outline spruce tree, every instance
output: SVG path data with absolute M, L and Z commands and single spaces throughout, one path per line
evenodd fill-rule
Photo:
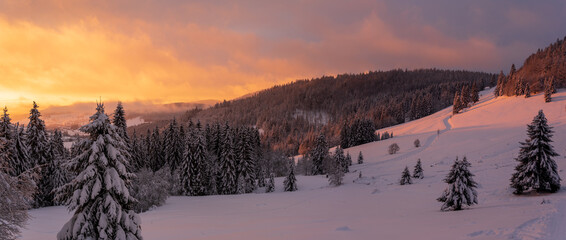
M 33 107 L 30 111 L 29 121 L 26 132 L 27 136 L 27 142 L 29 147 L 30 159 L 34 160 L 33 165 L 42 167 L 38 183 L 38 190 L 35 195 L 34 200 L 34 206 L 39 207 L 52 206 L 54 202 L 53 199 L 54 197 L 53 192 L 54 186 L 51 177 L 55 168 L 53 161 L 53 157 L 50 150 L 50 146 L 45 128 L 44 120 L 40 119 L 41 115 L 38 109 L 40 107 L 33 101 Z
M 123 138 L 126 143 L 129 143 L 129 137 L 127 133 L 127 125 L 125 117 L 125 112 L 122 105 L 122 102 L 118 102 L 118 103 L 113 115 L 113 122 L 112 120 L 113 125 L 117 127 L 116 129 L 119 135 Z
M 243 176 L 245 183 L 245 193 L 251 193 L 255 188 L 255 158 L 254 160 L 255 155 L 251 140 L 250 129 L 242 129 L 239 133 L 239 146 L 240 144 L 239 151 L 239 176 Z
M 229 125 L 226 123 L 223 130 L 221 142 L 219 146 L 220 150 L 220 157 L 218 160 L 220 163 L 219 190 L 220 194 L 232 194 L 236 193 L 237 187 L 237 175 L 236 156 L 235 156 L 231 131 Z
M 363 156 L 361 151 L 360 150 L 358 157 L 358 161 L 357 159 L 358 164 L 363 164 L 364 160 Z
M 546 84 L 545 87 L 544 92 L 544 96 L 545 102 L 551 102 L 552 100 L 552 89 L 549 84 Z
M 343 153 L 341 158 L 340 155 L 341 155 L 337 147 L 335 155 L 333 157 L 333 163 L 328 171 L 329 175 L 329 184 L 333 186 L 338 186 L 342 184 L 342 181 L 345 174 L 343 163 Z
M 527 83 L 526 85 L 525 92 L 525 98 L 529 98 L 531 96 L 530 89 L 530 84 Z
M 461 102 L 461 98 L 459 94 L 457 93 L 455 93 L 453 104 L 453 114 L 456 114 L 460 112 L 462 103 Z
M 477 103 L 479 100 L 479 90 L 477 86 L 475 81 L 474 81 L 471 88 L 472 94 L 471 98 L 473 103 Z
M 416 165 L 415 166 L 413 173 L 413 178 L 417 178 L 422 179 L 424 178 L 423 170 L 422 168 L 421 161 L 419 158 L 418 161 Z
M 297 189 L 297 185 L 296 180 L 297 182 L 294 172 L 294 162 L 291 162 L 289 168 L 289 173 L 287 176 L 284 181 L 284 191 L 296 191 Z
M 17 160 L 13 166 L 14 173 L 17 176 L 25 172 L 33 167 L 32 160 L 29 151 L 30 151 L 26 141 L 25 142 L 26 137 L 24 127 L 20 127 L 17 123 L 14 129 L 14 139 L 15 149 L 17 156 Z
M 273 192 L 275 187 L 274 178 L 274 174 L 272 173 L 270 173 L 269 178 L 269 180 L 266 186 L 266 193 Z
M 132 172 L 138 172 L 145 165 L 144 163 L 145 159 L 147 156 L 143 147 L 143 140 L 139 138 L 138 137 L 135 129 L 134 129 L 130 142 L 131 157 L 130 162 L 128 166 L 128 170 Z
M 260 172 L 262 173 L 258 176 L 258 187 L 265 187 L 266 185 L 265 176 L 266 178 L 266 173 L 264 169 L 263 168 Z
M 511 179 L 511 187 L 516 189 L 514 193 L 519 194 L 530 189 L 538 191 L 557 192 L 560 188 L 560 183 L 561 179 L 557 170 L 557 165 L 553 158 L 560 155 L 553 150 L 551 143 L 553 134 L 552 127 L 548 126 L 546 117 L 541 109 L 538 114 L 533 119 L 532 123 L 527 126 L 527 133 L 528 137 L 525 142 L 520 142 L 521 146 L 519 155 L 515 160 L 519 162 L 515 169 L 516 170 Z
M 205 139 L 199 123 L 189 134 L 183 159 L 183 165 L 181 177 L 183 189 L 185 195 L 200 196 L 208 194 L 208 170 L 207 165 L 208 161 L 205 143 Z
M 163 143 L 164 141 L 165 153 L 165 162 L 169 165 L 171 172 L 174 172 L 179 166 L 183 157 L 184 151 L 185 150 L 184 145 L 184 141 L 181 137 L 179 128 L 176 119 L 173 119 L 170 123 L 168 127 L 165 131 L 164 138 Z
M 347 164 L 349 165 L 347 166 L 351 166 L 353 163 L 351 155 L 350 156 L 349 152 L 347 152 L 346 155 L 345 159 Z M 349 169 L 348 170 L 349 172 Z
M 412 181 L 410 173 L 408 168 L 407 165 L 402 173 L 402 176 L 399 183 L 400 183 L 400 185 L 412 184 Z
M 78 174 L 72 181 L 59 189 L 57 200 L 64 202 L 71 211 L 75 211 L 72 217 L 62 228 L 56 238 L 60 240 L 83 239 L 142 239 L 140 223 L 140 218 L 131 208 L 135 200 L 130 194 L 130 179 L 135 176 L 127 170 L 127 146 L 114 126 L 110 124 L 109 118 L 104 112 L 104 105 L 98 102 L 95 114 L 90 117 L 89 123 L 81 127 L 81 131 L 89 134 L 89 138 L 83 140 L 83 144 L 90 146 L 67 164 L 68 169 Z
M 313 163 L 312 175 L 315 175 L 324 174 L 324 165 L 325 161 L 329 158 L 328 147 L 325 136 L 321 133 L 317 138 L 315 148 L 311 151 L 310 155 Z
M 477 188 L 477 184 L 472 178 L 474 175 L 467 169 L 472 165 L 467 160 L 465 156 L 462 161 L 456 160 L 444 181 L 450 185 L 444 190 L 442 195 L 436 200 L 443 203 L 441 209 L 442 211 L 453 210 L 461 210 L 464 204 L 470 206 L 473 204 L 477 204 L 477 192 L 475 188 Z
M 0 136 L 4 141 L 4 146 L 0 149 L 1 153 L 5 159 L 7 166 L 9 166 L 9 170 L 8 173 L 12 176 L 18 176 L 22 172 L 19 165 L 21 160 L 19 157 L 16 147 L 16 138 L 15 134 L 17 134 L 14 130 L 14 126 L 11 122 L 11 118 L 9 116 L 7 107 L 4 107 L 2 117 L 0 117 Z
M 149 149 L 148 153 L 150 158 L 150 167 L 153 172 L 157 172 L 160 169 L 165 165 L 164 151 L 164 147 L 162 138 L 161 138 L 158 126 L 156 126 L 151 136 L 149 144 Z
M 50 146 L 51 154 L 53 157 L 52 166 L 53 170 L 51 176 L 50 174 L 51 181 L 53 185 L 53 190 L 61 187 L 68 183 L 71 178 L 67 171 L 62 164 L 67 163 L 69 155 L 63 144 L 62 134 L 57 128 L 53 134 L 50 140 L 51 148 Z M 54 204 L 60 204 L 62 203 L 56 202 Z
M 335 153 L 333 157 L 335 158 L 336 163 L 340 164 L 338 165 L 342 170 L 345 173 L 349 172 L 349 167 L 350 165 L 345 155 L 344 157 L 344 153 L 343 149 L 338 146 L 335 150 Z

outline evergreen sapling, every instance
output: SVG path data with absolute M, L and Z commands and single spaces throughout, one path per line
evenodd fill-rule
M 465 156 L 461 162 L 457 158 L 452 167 L 452 168 L 444 180 L 449 185 L 444 191 L 442 195 L 436 200 L 443 203 L 441 209 L 442 211 L 455 210 L 461 210 L 464 204 L 470 206 L 477 203 L 477 192 L 475 188 L 477 188 L 477 184 L 472 178 L 474 175 L 467 169 L 472 165 L 467 160 Z
M 410 173 L 408 168 L 407 165 L 402 173 L 402 176 L 399 183 L 400 183 L 400 185 L 412 184 L 412 181 Z

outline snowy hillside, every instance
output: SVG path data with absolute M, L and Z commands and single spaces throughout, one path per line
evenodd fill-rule
M 514 196 L 509 186 L 509 180 L 516 164 L 513 158 L 518 155 L 519 141 L 526 139 L 526 127 L 537 113 L 539 109 L 543 109 L 550 125 L 554 127 L 554 148 L 561 156 L 556 158 L 562 178 L 566 179 L 566 119 L 566 91 L 562 90 L 553 96 L 553 102 L 545 104 L 541 93 L 527 99 L 520 97 L 501 97 L 494 100 L 490 91 L 484 91 L 480 103 L 451 118 L 451 107 L 425 118 L 379 131 L 394 132 L 394 138 L 345 149 L 356 159 L 359 151 L 363 152 L 365 163 L 360 165 L 354 163 L 344 180 L 345 184 L 339 187 L 329 187 L 325 176 L 298 176 L 298 192 L 283 192 L 283 178 L 276 179 L 276 192 L 239 195 L 195 197 L 170 197 L 166 205 L 142 214 L 142 233 L 145 239 L 391 239 L 566 239 L 566 182 L 562 181 L 563 188 L 557 193 Z M 470 169 L 479 185 L 478 192 L 479 204 L 461 211 L 451 212 L 440 212 L 440 203 L 436 201 L 446 186 L 443 180 L 455 159 L 466 156 L 472 165 Z M 54 239 L 56 234 L 71 216 L 64 207 L 50 207 L 30 211 L 33 217 L 23 234 L 22 239 Z M 399 186 L 398 181 L 405 166 L 412 170 L 419 158 L 423 161 L 424 179 L 416 179 L 412 185 Z M 400 151 L 392 156 L 387 153 L 387 147 L 396 142 L 400 147 Z M 422 146 L 416 149 L 412 142 L 418 138 Z M 361 170 L 363 178 L 354 183 Z

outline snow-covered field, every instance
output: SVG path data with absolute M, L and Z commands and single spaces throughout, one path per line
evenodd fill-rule
M 562 178 L 566 179 L 566 116 L 566 92 L 563 90 L 553 96 L 553 102 L 545 104 L 541 93 L 527 99 L 521 97 L 501 97 L 494 100 L 491 92 L 487 91 L 478 104 L 453 117 L 449 108 L 422 119 L 381 130 L 395 133 L 394 138 L 346 149 L 353 157 L 355 162 L 359 151 L 363 152 L 366 163 L 359 165 L 355 163 L 345 177 L 345 184 L 339 187 L 329 187 L 325 176 L 298 176 L 298 192 L 282 192 L 283 178 L 276 179 L 276 192 L 226 196 L 188 197 L 170 197 L 165 205 L 142 214 L 142 231 L 144 239 L 374 239 L 566 239 L 566 185 L 556 194 L 532 194 L 524 196 L 514 196 L 509 186 L 509 180 L 516 164 L 513 158 L 518 155 L 519 141 L 526 139 L 526 127 L 537 113 L 539 109 L 543 109 L 550 125 L 554 127 L 554 148 L 561 156 L 556 158 Z M 440 203 L 436 201 L 446 186 L 443 180 L 455 158 L 466 156 L 472 165 L 470 169 L 479 185 L 478 192 L 479 204 L 462 211 L 450 212 L 440 212 Z M 22 239 L 54 239 L 56 234 L 71 215 L 64 207 L 50 207 L 30 211 L 33 217 L 23 234 Z M 425 178 L 417 180 L 411 185 L 399 186 L 398 181 L 405 165 L 412 170 L 418 158 L 422 159 Z M 389 155 L 386 148 L 393 143 L 398 143 L 401 149 L 397 154 Z M 423 146 L 415 148 L 412 142 L 418 138 Z M 363 178 L 354 184 L 361 170 Z

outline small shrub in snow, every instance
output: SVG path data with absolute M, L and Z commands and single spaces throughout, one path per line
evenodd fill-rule
M 418 140 L 417 138 L 414 142 L 414 146 L 417 148 L 421 146 L 419 138 Z
M 402 173 L 402 176 L 400 180 L 400 185 L 412 184 L 412 181 L 410 173 L 408 168 L 407 165 Z
M 168 196 L 168 190 L 170 189 L 170 185 L 166 179 L 167 172 L 171 172 L 168 170 L 164 171 L 164 168 L 154 173 L 148 169 L 143 169 L 136 173 L 136 177 L 132 180 L 132 196 L 138 201 L 133 205 L 133 210 L 138 213 L 144 212 L 155 206 L 160 206 L 164 204 Z
M 394 154 L 398 152 L 400 149 L 400 148 L 397 143 L 394 143 L 390 145 L 388 149 L 388 153 L 390 154 Z
M 446 188 L 441 197 L 436 200 L 443 203 L 441 209 L 442 211 L 455 210 L 461 210 L 464 203 L 469 206 L 473 204 L 477 204 L 477 191 L 474 189 L 477 187 L 477 183 L 472 178 L 474 175 L 467 169 L 472 165 L 467 160 L 465 156 L 461 162 L 456 159 L 447 177 L 443 180 L 450 185 Z
M 424 178 L 423 170 L 422 168 L 421 161 L 419 158 L 418 161 L 416 165 L 415 166 L 413 174 L 413 178 L 417 178 L 422 179 Z

